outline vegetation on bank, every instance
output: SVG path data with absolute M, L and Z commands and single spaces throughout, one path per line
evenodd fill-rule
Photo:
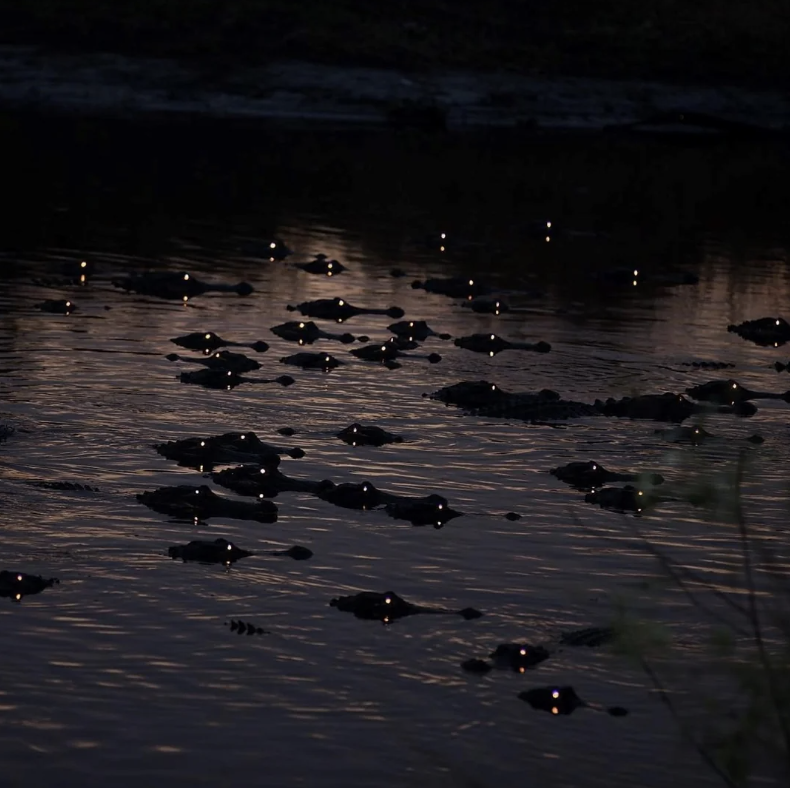
M 405 0 L 374 4 L 366 0 L 73 0 L 0 0 L 0 44 L 39 44 L 55 51 L 100 51 L 195 60 L 214 70 L 287 58 L 334 64 L 388 66 L 418 70 L 447 67 L 493 70 L 505 69 L 532 75 L 584 75 L 780 85 L 790 82 L 790 18 L 786 0 L 646 0 L 558 0 L 550 3 L 533 0 Z

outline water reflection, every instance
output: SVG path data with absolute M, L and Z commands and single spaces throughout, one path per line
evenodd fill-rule
M 604 715 L 581 727 L 536 725 L 528 709 L 492 679 L 469 684 L 457 664 L 502 642 L 536 642 L 556 629 L 609 621 L 612 597 L 623 596 L 671 623 L 695 647 L 704 636 L 672 588 L 644 589 L 654 564 L 637 543 L 631 523 L 705 575 L 722 579 L 738 553 L 732 531 L 688 505 L 670 501 L 636 521 L 591 506 L 548 470 L 576 461 L 660 472 L 667 486 L 717 480 L 755 429 L 767 437 L 753 452 L 745 505 L 759 528 L 773 535 L 786 521 L 786 402 L 766 399 L 748 425 L 725 414 L 705 415 L 699 426 L 719 438 L 678 446 L 659 440 L 653 423 L 596 417 L 570 419 L 562 428 L 470 414 L 423 396 L 462 381 L 482 382 L 486 391 L 552 392 L 575 402 L 682 391 L 709 380 L 701 361 L 733 364 L 739 386 L 775 392 L 777 349 L 745 341 L 726 326 L 783 313 L 790 294 L 783 195 L 790 166 L 784 149 L 712 147 L 692 152 L 655 143 L 564 140 L 442 142 L 355 135 L 328 141 L 297 133 L 263 142 L 259 133 L 60 121 L 54 126 L 19 117 L 2 131 L 15 154 L 6 185 L 18 198 L 9 215 L 0 278 L 1 421 L 18 428 L 2 449 L 3 546 L 9 565 L 64 579 L 58 590 L 0 610 L 0 623 L 16 638 L 4 661 L 2 705 L 23 709 L 37 736 L 4 722 L 3 766 L 21 783 L 109 774 L 120 785 L 223 778 L 266 768 L 271 784 L 400 784 L 428 774 L 423 748 L 453 763 L 476 763 L 486 781 L 511 780 L 517 770 L 553 784 L 577 785 L 583 758 L 587 784 L 661 786 L 668 780 L 704 784 L 693 755 L 677 754 L 675 725 L 645 695 L 643 677 L 605 649 L 590 655 L 568 650 L 538 668 L 555 689 L 572 676 L 590 697 L 616 697 L 654 716 L 623 731 Z M 337 479 L 416 499 L 429 491 L 465 513 L 446 528 L 418 528 L 363 509 L 339 508 L 302 490 L 280 492 L 277 523 L 231 519 L 236 509 L 212 512 L 212 526 L 192 507 L 180 523 L 167 522 L 134 500 L 140 490 L 203 488 L 210 465 L 241 463 L 238 454 L 204 456 L 193 442 L 238 431 L 268 442 L 286 427 L 298 430 L 304 454 L 282 457 L 282 472 L 309 480 Z M 380 346 L 395 332 L 442 356 L 441 364 L 413 363 L 391 370 L 356 360 L 343 333 L 332 354 L 344 363 L 328 375 L 294 368 L 295 386 L 238 386 L 232 392 L 177 385 L 168 356 L 174 338 L 197 336 L 196 352 L 218 353 L 210 338 L 271 349 L 254 359 L 264 380 L 275 376 L 294 339 L 270 329 L 291 324 L 288 304 L 387 310 L 315 315 L 317 327 L 330 335 L 339 318 Z M 468 626 L 456 616 L 415 616 L 406 627 L 366 627 L 329 609 L 330 599 L 356 595 L 360 588 L 389 588 L 447 611 L 467 602 L 487 614 Z M 206 293 L 183 304 L 112 287 L 112 279 L 141 275 L 152 268 L 206 282 L 249 283 L 250 294 Z M 216 541 L 217 534 L 254 552 L 228 572 L 168 560 L 167 546 Z M 479 335 L 550 343 L 547 353 L 469 353 L 441 338 Z M 348 445 L 334 437 L 349 425 L 370 423 L 404 439 L 384 446 Z M 284 259 L 291 250 L 297 258 L 343 261 L 341 298 L 334 276 L 310 276 Z M 95 496 L 31 486 L 31 479 L 97 486 Z M 461 295 L 413 289 L 411 281 L 458 280 Z M 272 632 L 258 639 L 222 636 L 227 620 Z M 700 281 L 680 287 L 660 279 L 668 260 Z M 310 561 L 274 561 L 261 553 L 286 553 L 295 541 L 314 553 Z M 48 299 L 80 303 L 68 318 L 34 309 Z M 151 445 L 192 438 L 184 456 L 157 456 Z M 467 297 L 482 280 L 507 296 L 492 303 Z M 620 268 L 627 272 L 624 287 L 594 274 Z M 523 216 L 551 216 L 551 233 Z M 56 757 L 33 760 L 31 747 Z

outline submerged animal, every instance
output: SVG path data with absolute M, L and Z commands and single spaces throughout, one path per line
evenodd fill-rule
M 572 686 L 550 686 L 527 690 L 520 692 L 518 698 L 528 703 L 533 708 L 548 712 L 554 715 L 569 715 L 579 708 L 589 708 L 600 711 L 605 711 L 612 716 L 624 716 L 628 714 L 627 710 L 621 707 L 613 707 L 605 708 L 597 704 L 588 703 L 580 698 Z
M 362 592 L 354 595 L 333 598 L 329 604 L 344 612 L 351 612 L 356 618 L 379 621 L 386 624 L 407 616 L 419 614 L 439 614 L 458 615 L 467 620 L 475 619 L 481 617 L 482 613 L 470 607 L 457 611 L 441 608 L 435 608 L 416 605 L 408 602 L 393 592 Z
M 351 333 L 336 334 L 323 331 L 313 321 L 289 321 L 270 328 L 274 334 L 288 341 L 296 342 L 301 345 L 312 344 L 319 339 L 333 340 L 348 344 L 356 341 Z
M 328 481 L 314 481 L 286 476 L 278 469 L 279 457 L 275 456 L 253 465 L 244 465 L 210 473 L 212 480 L 218 484 L 242 495 L 269 498 L 275 497 L 282 492 L 305 492 L 317 495 L 321 489 L 334 485 Z
M 728 332 L 736 333 L 743 338 L 761 346 L 772 346 L 777 347 L 786 343 L 790 338 L 790 324 L 781 317 L 766 317 L 753 320 L 748 320 L 736 325 L 732 324 L 728 326 Z
M 541 341 L 534 343 L 508 341 L 492 333 L 488 334 L 479 333 L 454 339 L 455 345 L 475 352 L 486 353 L 491 357 L 503 351 L 510 349 L 527 350 L 542 353 L 549 353 L 552 347 L 548 342 Z
M 214 370 L 230 371 L 237 374 L 257 370 L 262 366 L 259 362 L 240 353 L 235 353 L 228 351 L 217 351 L 209 356 L 195 358 L 182 356 L 175 353 L 166 355 L 167 360 L 198 364 Z
M 393 319 L 401 319 L 404 315 L 403 310 L 394 306 L 387 309 L 355 307 L 343 299 L 335 297 L 331 299 L 321 299 L 304 302 L 295 306 L 287 306 L 288 311 L 298 311 L 305 316 L 342 322 L 360 314 L 378 314 L 385 315 Z
M 218 538 L 214 541 L 194 540 L 185 545 L 175 545 L 168 548 L 168 556 L 173 559 L 180 559 L 184 562 L 196 562 L 210 564 L 221 563 L 229 566 L 242 558 L 253 556 L 253 552 L 240 548 L 231 542 L 222 538 Z
M 184 348 L 193 350 L 200 351 L 207 355 L 215 351 L 219 348 L 232 346 L 239 347 L 248 347 L 258 352 L 266 352 L 269 348 L 268 342 L 260 341 L 250 343 L 236 342 L 223 339 L 213 332 L 194 332 L 189 334 L 171 339 L 172 342 Z
M 455 298 L 471 299 L 477 296 L 486 295 L 491 292 L 491 288 L 479 279 L 461 276 L 448 278 L 430 278 L 423 281 L 418 280 L 412 281 L 412 289 L 423 289 L 427 292 L 439 294 Z
M 200 370 L 180 373 L 179 378 L 182 383 L 198 385 L 208 388 L 230 390 L 244 383 L 253 384 L 278 384 L 285 387 L 292 385 L 295 381 L 291 376 L 285 375 L 272 379 L 254 378 L 244 377 L 229 369 L 219 368 L 209 368 Z
M 25 596 L 36 594 L 60 582 L 56 577 L 47 579 L 41 576 L 29 574 L 23 572 L 3 570 L 0 574 L 0 597 L 11 598 L 18 602 Z
M 440 529 L 450 520 L 460 517 L 463 513 L 455 510 L 450 507 L 446 498 L 435 493 L 422 498 L 403 498 L 385 503 L 385 510 L 388 515 L 396 519 L 403 519 L 415 526 L 424 526 L 431 525 L 436 529 Z
M 174 272 L 164 271 L 130 275 L 125 277 L 117 277 L 112 280 L 113 285 L 126 291 L 165 299 L 186 301 L 191 298 L 210 292 L 221 292 L 234 293 L 241 296 L 246 296 L 254 292 L 252 286 L 245 282 L 241 282 L 234 285 L 205 283 L 186 272 Z
M 594 461 L 577 461 L 549 470 L 552 475 L 578 489 L 588 489 L 600 486 L 608 482 L 617 481 L 641 481 L 653 484 L 661 484 L 664 480 L 660 474 L 640 474 L 629 472 L 622 473 L 609 470 L 599 463 Z
M 343 363 L 329 354 L 325 353 L 319 353 L 302 352 L 281 358 L 279 362 L 289 365 L 297 366 L 304 369 L 316 369 L 324 371 L 329 371 L 339 366 Z
M 137 495 L 137 500 L 157 512 L 177 519 L 201 522 L 213 517 L 222 517 L 268 523 L 277 522 L 277 507 L 272 501 L 261 499 L 254 503 L 232 500 L 218 496 L 206 485 L 177 485 L 144 492 Z
M 780 399 L 786 402 L 790 402 L 790 391 L 779 393 L 763 392 L 750 390 L 732 379 L 711 381 L 686 389 L 686 393 L 695 399 L 723 404 L 734 405 L 755 399 Z
M 492 314 L 496 316 L 511 311 L 509 304 L 504 299 L 491 296 L 482 295 L 463 302 L 463 306 L 472 310 L 473 312 L 483 314 Z
M 702 427 L 698 425 L 691 425 L 683 426 L 677 425 L 669 429 L 663 430 L 655 430 L 654 434 L 659 435 L 669 442 L 674 443 L 689 443 L 696 446 L 702 443 L 707 439 L 713 436 Z
M 295 267 L 312 274 L 321 274 L 329 276 L 337 275 L 346 270 L 346 267 L 336 260 L 330 259 L 324 254 L 316 254 L 314 260 L 306 263 L 296 263 Z
M 24 482 L 28 485 L 53 490 L 71 492 L 99 492 L 99 488 L 85 484 L 61 481 L 43 481 L 31 480 Z
M 700 413 L 722 413 L 746 416 L 753 415 L 757 409 L 750 403 L 737 401 L 732 405 L 721 405 L 693 403 L 681 395 L 669 392 L 661 394 L 648 394 L 622 398 L 618 400 L 609 397 L 606 401 L 596 400 L 595 406 L 603 415 L 625 418 L 676 422 L 680 422 L 692 415 Z
M 435 352 L 423 357 L 403 352 L 404 341 L 413 347 L 410 341 L 397 338 L 392 338 L 382 343 L 375 343 L 356 348 L 350 351 L 352 355 L 363 360 L 382 363 L 391 368 L 396 368 L 400 366 L 394 359 L 401 358 L 419 358 L 426 359 L 431 363 L 437 363 L 441 362 L 441 356 Z
M 293 253 L 291 249 L 287 247 L 286 243 L 280 239 L 273 238 L 267 241 L 263 241 L 249 240 L 242 243 L 239 248 L 242 255 L 250 257 L 268 258 L 271 261 L 281 261 Z
M 256 635 L 271 634 L 271 633 L 251 623 L 240 620 L 232 620 L 225 625 L 230 627 L 230 631 L 240 635 Z
M 217 464 L 254 461 L 276 466 L 279 462 L 279 455 L 284 454 L 296 459 L 304 457 L 304 451 L 298 447 L 286 448 L 265 443 L 252 431 L 246 432 L 232 432 L 205 438 L 190 438 L 156 444 L 152 447 L 161 455 L 175 461 L 182 466 L 203 470 Z
M 398 443 L 403 441 L 402 437 L 389 432 L 379 427 L 371 425 L 362 425 L 356 422 L 341 430 L 336 436 L 346 443 L 352 446 L 365 446 L 370 445 L 378 447 L 391 443 Z
M 584 498 L 585 502 L 596 504 L 603 508 L 611 509 L 618 512 L 634 512 L 638 514 L 642 513 L 653 500 L 646 491 L 629 484 L 622 487 L 604 487 L 587 493 Z
M 428 337 L 435 336 L 445 340 L 450 339 L 450 335 L 445 333 L 440 334 L 429 327 L 426 321 L 422 320 L 416 321 L 407 321 L 403 320 L 389 325 L 387 329 L 397 336 L 411 341 L 424 342 Z
M 36 308 L 44 312 L 55 314 L 69 315 L 77 309 L 77 305 L 71 300 L 60 299 L 60 300 L 47 299 L 40 303 L 36 304 Z

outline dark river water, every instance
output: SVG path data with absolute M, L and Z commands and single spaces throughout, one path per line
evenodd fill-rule
M 727 331 L 727 324 L 788 313 L 787 148 L 598 138 L 388 136 L 308 129 L 270 131 L 203 122 L 133 123 L 8 116 L 0 121 L 6 199 L 0 252 L 0 421 L 17 429 L 0 448 L 0 568 L 58 577 L 61 585 L 0 607 L 0 753 L 4 786 L 183 785 L 376 786 L 649 786 L 714 784 L 639 668 L 610 648 L 565 648 L 528 674 L 469 675 L 459 664 L 511 641 L 556 645 L 563 630 L 610 624 L 621 607 L 669 625 L 688 663 L 701 658 L 707 620 L 671 583 L 650 584 L 656 563 L 635 535 L 634 526 L 685 564 L 725 584 L 739 555 L 735 531 L 718 509 L 668 501 L 640 519 L 596 508 L 547 471 L 568 461 L 593 459 L 617 470 L 657 470 L 674 489 L 702 477 L 713 481 L 715 504 L 726 511 L 727 480 L 739 451 L 749 448 L 744 500 L 750 524 L 773 536 L 781 561 L 787 555 L 788 404 L 768 399 L 751 419 L 717 415 L 703 421 L 716 438 L 699 447 L 671 445 L 653 432 L 665 423 L 598 417 L 548 426 L 470 416 L 423 395 L 462 380 L 488 380 L 511 392 L 551 388 L 572 401 L 670 391 L 728 376 L 758 390 L 785 391 L 790 378 L 772 367 L 788 349 L 758 347 Z M 304 478 L 371 482 L 390 493 L 444 495 L 463 515 L 440 529 L 413 526 L 383 513 L 339 508 L 305 493 L 281 493 L 276 524 L 217 518 L 200 527 L 171 521 L 138 503 L 135 494 L 165 485 L 211 483 L 153 451 L 154 442 L 252 429 L 265 441 L 301 446 L 306 457 L 282 460 L 285 473 Z M 454 337 L 481 332 L 552 344 L 549 354 L 510 349 L 490 358 L 432 336 L 414 354 L 439 352 L 441 363 L 408 358 L 395 370 L 351 357 L 348 346 L 321 340 L 313 346 L 346 362 L 329 373 L 284 367 L 278 359 L 300 349 L 270 333 L 270 327 L 296 316 L 286 305 L 335 295 L 361 306 L 394 306 Z M 198 368 L 164 358 L 177 349 L 170 339 L 197 330 L 271 345 L 254 377 L 294 374 L 293 387 L 242 385 L 228 392 L 181 384 L 178 372 Z M 181 303 L 127 293 L 111 284 L 112 277 L 149 269 L 185 271 L 207 282 L 250 282 L 252 295 L 209 294 Z M 383 627 L 328 606 L 333 596 L 389 589 L 419 604 L 482 610 L 482 619 L 416 615 Z M 168 546 L 220 535 L 256 552 L 303 544 L 315 552 L 310 562 L 258 554 L 225 568 L 169 560 Z M 411 288 L 411 280 L 458 275 L 489 278 L 519 311 L 478 315 L 455 299 Z M 588 709 L 555 719 L 516 698 L 521 689 L 569 683 L 588 701 L 629 708 L 626 719 Z M 380 425 L 405 439 L 381 448 L 347 446 L 334 435 L 353 421 Z M 391 318 L 364 315 L 327 328 L 384 341 Z M 293 266 L 321 251 L 349 268 L 338 277 L 312 275 Z M 645 283 L 646 275 L 683 269 L 699 276 L 698 284 L 668 287 Z M 602 285 L 593 274 L 621 266 L 640 270 L 637 285 Z M 250 256 L 275 236 L 295 251 L 285 262 Z M 95 270 L 83 286 L 54 282 L 81 259 Z M 235 617 L 266 628 L 272 634 L 241 638 L 222 625 Z M 69 316 L 42 312 L 35 304 L 64 297 L 78 305 Z M 28 481 L 68 481 L 98 487 L 98 492 L 52 490 Z M 735 368 L 717 371 L 687 365 L 698 360 L 730 362 Z M 551 220 L 548 238 L 534 227 Z

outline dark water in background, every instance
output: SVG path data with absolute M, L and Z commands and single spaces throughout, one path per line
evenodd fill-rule
M 446 384 L 486 378 L 509 390 L 555 389 L 569 399 L 662 392 L 729 375 L 754 388 L 785 391 L 790 379 L 770 366 L 788 352 L 756 347 L 725 331 L 729 322 L 788 313 L 786 194 L 790 157 L 786 148 L 578 139 L 441 138 L 261 130 L 195 123 L 149 124 L 6 117 L 0 123 L 6 170 L 0 290 L 0 418 L 19 430 L 0 450 L 1 567 L 59 576 L 62 585 L 0 609 L 4 656 L 0 670 L 0 744 L 6 784 L 99 785 L 234 785 L 246 779 L 269 785 L 489 785 L 512 779 L 561 786 L 704 784 L 710 779 L 637 669 L 607 650 L 564 650 L 526 677 L 497 672 L 483 679 L 464 675 L 458 663 L 510 640 L 553 643 L 562 629 L 610 622 L 618 599 L 675 627 L 682 652 L 696 653 L 703 636 L 698 615 L 672 587 L 643 588 L 655 567 L 621 516 L 593 508 L 545 471 L 573 459 L 595 459 L 618 470 L 651 468 L 676 484 L 705 471 L 726 472 L 745 437 L 759 431 L 767 442 L 752 451 L 746 509 L 754 526 L 776 534 L 777 552 L 786 551 L 788 405 L 768 400 L 751 420 L 712 416 L 705 426 L 724 439 L 696 449 L 661 443 L 653 422 L 586 419 L 558 428 L 471 418 L 422 396 Z M 308 455 L 282 464 L 292 476 L 373 482 L 387 492 L 442 493 L 465 515 L 440 530 L 416 528 L 378 512 L 352 512 L 294 492 L 279 495 L 276 525 L 217 519 L 199 530 L 168 522 L 135 501 L 138 491 L 200 478 L 155 454 L 154 441 L 252 428 L 265 440 L 301 445 Z M 288 369 L 276 360 L 299 349 L 269 333 L 269 327 L 294 317 L 285 305 L 336 294 L 365 307 L 395 305 L 453 336 L 491 330 L 508 338 L 550 341 L 547 356 L 509 350 L 491 359 L 431 338 L 423 346 L 444 356 L 438 366 L 414 359 L 393 372 L 355 359 L 336 343 L 315 344 L 349 363 L 328 374 Z M 258 376 L 294 373 L 296 386 L 209 391 L 177 382 L 171 337 L 198 330 L 271 345 Z M 723 577 L 739 556 L 733 530 L 687 504 L 667 504 L 638 522 L 643 532 L 702 572 Z M 110 275 L 153 267 L 189 271 L 203 279 L 251 282 L 253 296 L 206 295 L 183 305 L 127 294 L 110 286 Z M 518 301 L 526 314 L 476 315 L 450 299 L 410 288 L 412 278 L 489 274 L 502 288 L 541 287 L 546 298 Z M 418 603 L 483 609 L 480 621 L 425 616 L 382 627 L 327 607 L 337 593 L 387 589 Z M 256 551 L 300 542 L 316 552 L 309 563 L 254 556 L 230 570 L 173 562 L 165 556 L 167 545 L 218 535 Z M 572 683 L 584 698 L 631 708 L 626 721 L 587 711 L 554 720 L 516 700 L 519 690 L 552 682 Z M 621 264 L 651 272 L 678 265 L 701 276 L 691 287 L 606 289 L 590 286 L 589 272 Z M 283 237 L 302 260 L 321 250 L 350 268 L 331 280 L 241 254 L 246 241 Z M 351 449 L 332 435 L 356 419 L 403 434 L 402 445 Z M 45 288 L 31 282 L 80 257 L 95 263 L 99 273 L 83 288 Z M 527 223 L 546 217 L 561 227 L 609 234 L 533 238 Z M 389 318 L 361 315 L 343 329 L 384 340 Z M 59 492 L 24 485 L 31 478 L 98 485 L 99 494 Z M 238 639 L 221 626 L 236 616 L 273 630 L 270 636 Z M 71 297 L 80 309 L 68 317 L 40 313 L 34 303 Z M 720 374 L 682 365 L 696 359 L 730 361 L 737 366 Z M 298 429 L 290 440 L 275 433 L 283 425 Z M 444 253 L 435 237 L 449 233 Z

